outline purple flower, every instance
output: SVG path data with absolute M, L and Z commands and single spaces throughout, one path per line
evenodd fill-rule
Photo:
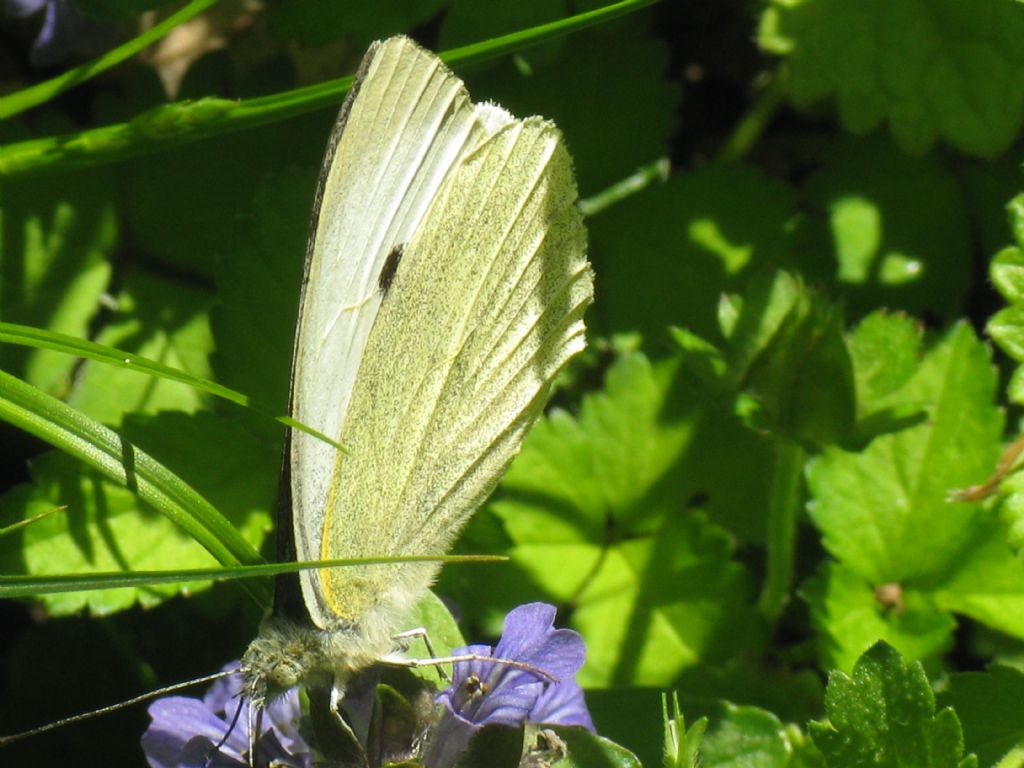
M 232 729 L 232 722 L 238 709 L 247 707 L 248 703 L 241 695 L 242 685 L 241 675 L 233 674 L 214 683 L 202 699 L 175 696 L 158 699 L 147 709 L 153 721 L 142 737 L 142 746 L 151 768 L 248 768 L 249 727 L 247 712 L 243 709 Z M 263 713 L 261 732 L 255 744 L 255 765 L 272 765 L 284 768 L 312 768 L 312 752 L 298 731 L 301 714 L 297 689 L 292 689 L 269 704 Z M 227 739 L 218 749 L 214 749 L 226 735 Z M 237 668 L 237 662 L 224 668 Z
M 424 763 L 432 768 L 444 768 L 454 764 L 475 733 L 486 724 L 495 723 L 516 726 L 526 723 L 574 725 L 594 730 L 581 689 L 573 677 L 585 660 L 585 647 L 582 637 L 570 629 L 554 629 L 555 607 L 542 603 L 531 603 L 513 609 L 506 617 L 502 635 L 496 647 L 476 645 L 454 650 L 453 655 L 473 654 L 514 661 L 528 665 L 554 678 L 555 682 L 533 671 L 481 659 L 455 663 L 452 685 L 437 697 L 445 705 L 440 723 Z
M 111 33 L 106 27 L 83 16 L 73 0 L 2 0 L 4 15 L 25 18 L 45 9 L 43 24 L 30 52 L 30 63 L 36 67 L 48 67 L 57 64 L 72 52 L 97 53 L 111 43 Z

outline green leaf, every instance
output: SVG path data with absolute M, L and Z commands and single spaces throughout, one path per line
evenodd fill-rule
M 1018 554 L 1011 550 L 1005 525 L 1001 521 L 979 517 L 974 520 L 974 528 L 968 532 L 960 555 L 932 588 L 935 603 L 946 610 L 964 614 L 1017 638 L 1024 638 L 1024 574 Z
M 878 640 L 884 640 L 911 660 L 933 660 L 952 647 L 956 623 L 950 615 L 941 609 L 925 594 L 904 589 L 897 584 L 874 586 L 853 572 L 834 563 L 825 563 L 817 576 L 805 583 L 801 589 L 801 595 L 809 604 L 813 623 L 819 633 L 818 646 L 820 666 L 825 669 L 837 668 L 849 672 L 859 657 Z
M 885 121 L 898 145 L 908 152 L 925 153 L 940 139 L 966 153 L 989 158 L 1006 150 L 1019 132 L 1024 99 L 1024 8 L 1017 2 L 978 0 L 966 5 L 958 0 L 919 0 L 915 2 L 846 2 L 842 0 L 773 0 L 762 17 L 759 40 L 764 49 L 786 57 L 789 93 L 797 106 L 808 107 L 823 100 L 834 100 L 843 126 L 855 133 L 867 133 Z
M 723 291 L 741 291 L 752 268 L 763 264 L 782 265 L 792 263 L 793 235 L 789 224 L 798 212 L 794 190 L 749 167 L 715 165 L 693 173 L 676 173 L 666 184 L 654 186 L 590 219 L 591 258 L 602 285 L 603 311 L 598 319 L 605 334 L 641 332 L 649 349 L 659 348 L 668 325 L 681 326 L 712 342 L 721 339 L 716 318 L 718 299 Z
M 51 443 L 119 485 L 129 489 L 143 501 L 159 511 L 198 542 L 220 562 L 230 564 L 259 561 L 259 554 L 217 509 L 180 478 L 120 435 L 89 419 L 79 412 L 0 371 L 0 419 Z M 262 590 L 253 587 L 253 593 L 263 598 Z M 210 472 L 217 472 L 216 461 L 211 463 Z
M 440 599 L 431 591 L 427 591 L 398 626 L 424 629 L 427 637 L 418 636 L 410 640 L 403 654 L 407 658 L 425 660 L 449 656 L 453 649 L 464 646 L 466 642 L 451 612 Z M 429 666 L 413 669 L 413 673 L 425 681 L 436 685 L 439 680 L 439 666 Z
M 141 357 L 123 349 L 107 346 L 83 339 L 32 327 L 10 323 L 0 323 L 0 343 L 24 345 L 28 347 L 58 351 L 70 356 L 103 363 L 99 370 L 108 370 L 113 367 L 133 371 L 136 375 L 133 380 L 140 374 L 186 385 L 189 390 L 207 392 L 243 405 L 248 401 L 245 396 L 216 384 L 188 373 L 181 369 L 163 364 L 153 359 Z M 200 329 L 191 328 L 202 342 L 204 334 L 198 331 L 205 331 L 205 316 L 200 316 L 199 321 Z
M 530 724 L 516 728 L 505 725 L 489 724 L 475 732 L 467 748 L 459 754 L 454 764 L 458 768 L 545 768 L 552 765 L 561 768 L 641 768 L 641 763 L 633 753 L 608 739 L 579 727 L 536 725 Z M 413 762 L 400 764 L 412 768 Z
M 665 154 L 677 124 L 678 87 L 663 76 L 669 64 L 663 42 L 650 35 L 641 16 L 594 28 L 544 46 L 534 47 L 494 62 L 490 67 L 466 71 L 466 81 L 471 94 L 491 99 L 517 115 L 540 114 L 554 121 L 565 136 L 573 157 L 579 188 L 584 197 L 599 191 L 634 171 L 637 167 Z M 481 4 L 480 13 L 494 15 L 493 4 Z
M 976 754 L 981 765 L 995 765 L 1004 757 L 1016 754 L 1016 761 L 1005 765 L 1019 765 L 1024 753 L 1024 709 L 1019 705 L 1024 698 L 1024 673 L 1018 669 L 993 664 L 984 672 L 964 672 L 950 675 L 948 692 L 939 697 L 941 701 L 954 707 L 962 724 L 966 748 Z
M 804 757 L 799 760 L 795 759 L 796 748 L 804 735 L 787 728 L 774 714 L 765 710 L 749 706 L 737 706 L 728 702 L 723 702 L 721 717 L 714 718 L 701 746 L 699 764 L 708 768 L 787 768 L 792 766 L 820 764 L 808 753 L 812 751 L 803 746 Z
M 1010 356 L 1016 356 L 1019 350 L 1011 347 L 1010 343 L 1015 344 L 1019 341 L 1021 321 L 1020 312 L 1014 308 L 998 312 L 990 318 L 986 329 L 994 341 Z M 1017 366 L 1010 376 L 1010 382 L 1006 388 L 1006 396 L 1016 404 L 1024 403 L 1024 366 Z M 1008 338 L 1011 333 L 1014 339 Z
M 566 758 L 554 764 L 561 768 L 589 768 L 594 765 L 610 768 L 642 768 L 640 762 L 632 752 L 608 739 L 580 728 L 557 726 L 547 728 L 564 742 L 567 754 Z M 527 728 L 527 734 L 535 733 L 537 729 Z
M 68 505 L 68 511 L 27 527 L 20 542 L 21 553 L 11 552 L 5 545 L 0 558 L 5 574 L 15 571 L 38 575 L 153 568 L 183 568 L 209 566 L 217 562 L 179 528 L 165 518 L 149 510 L 142 511 L 136 497 L 125 489 L 103 481 L 96 472 L 85 470 L 71 458 L 57 453 L 49 453 L 33 462 L 32 485 L 19 486 L 0 499 L 0 517 L 12 520 L 21 509 L 26 515 L 53 506 L 52 498 L 58 494 Z M 50 615 L 69 615 L 86 608 L 94 615 L 104 615 L 139 604 L 149 608 L 181 590 L 191 591 L 193 584 L 180 585 L 115 589 L 40 596 Z
M 663 685 L 694 664 L 720 661 L 756 639 L 749 610 L 749 589 L 744 568 L 730 559 L 732 554 L 729 536 L 722 530 L 695 517 L 675 526 L 670 523 L 654 535 L 593 549 L 587 561 L 580 560 L 578 548 L 566 547 L 564 553 L 577 563 L 585 562 L 594 569 L 577 594 L 573 625 L 589 639 L 588 664 L 579 675 L 584 685 L 633 684 Z M 524 540 L 513 552 L 531 571 L 531 575 L 550 590 L 563 580 L 559 577 L 545 579 L 536 569 L 543 554 L 546 563 L 559 562 L 559 549 Z M 630 616 L 629 622 L 615 621 L 615 616 Z
M 151 402 L 153 390 L 159 388 L 159 383 L 140 378 L 139 374 L 185 386 L 176 391 L 190 393 L 176 398 L 172 402 L 190 404 L 199 394 L 204 392 L 259 411 L 269 418 L 274 414 L 251 403 L 246 395 L 164 363 L 116 348 L 65 335 L 20 325 L 0 322 L 0 342 L 19 344 L 40 349 L 55 350 L 113 367 L 120 372 L 130 371 L 132 375 L 121 378 L 114 373 L 104 380 L 101 371 L 106 369 L 93 366 L 89 369 L 98 380 L 99 397 L 105 402 L 107 393 L 121 399 L 131 392 L 143 392 L 145 401 L 137 404 L 137 413 L 155 409 Z M 196 367 L 206 367 L 206 357 L 191 354 L 197 346 L 200 351 L 209 351 L 208 330 L 205 311 L 195 318 L 197 325 L 188 324 L 182 336 L 197 335 L 195 346 L 185 345 L 181 354 Z M 343 451 L 340 443 L 288 416 L 278 416 L 274 419 L 281 423 L 303 431 Z M 107 414 L 109 422 L 120 420 L 120 407 Z M 137 384 L 140 380 L 147 383 L 144 389 Z M 110 386 L 115 382 L 120 382 L 120 386 Z
M 218 562 L 171 518 L 140 502 L 141 494 L 114 483 L 70 456 L 50 452 L 32 463 L 32 483 L 18 486 L 0 499 L 0 519 L 10 520 L 35 514 L 58 503 L 67 505 L 67 509 L 30 526 L 11 542 L 0 542 L 0 559 L 5 573 L 46 574 L 83 574 L 120 570 L 165 570 L 207 567 Z M 137 444 L 146 444 L 170 466 L 186 463 L 194 469 L 189 479 L 225 514 L 230 525 L 255 551 L 270 524 L 267 512 L 276 482 L 276 451 L 269 451 L 239 426 L 207 414 L 191 418 L 167 412 L 143 425 L 127 430 Z M 184 589 L 180 584 L 48 595 L 41 597 L 51 614 L 66 615 L 87 607 L 94 614 L 107 614 L 139 603 L 147 608 Z M 147 472 L 142 452 L 137 450 L 136 471 L 141 478 Z M 195 591 L 209 585 L 190 583 L 184 591 Z
M 836 308 L 806 287 L 801 280 L 784 271 L 767 277 L 759 277 L 752 281 L 736 316 L 730 323 L 732 329 L 728 342 L 729 376 L 751 401 L 746 416 L 756 429 L 766 430 L 779 437 L 811 445 L 822 445 L 842 441 L 851 430 L 854 418 L 853 372 Z
M 315 170 L 311 167 L 307 170 L 290 170 L 272 175 L 256 187 L 250 198 L 245 223 L 226 247 L 215 273 L 219 302 L 211 312 L 211 325 L 216 343 L 212 361 L 220 382 L 248 393 L 254 401 L 268 404 L 278 414 L 287 408 L 288 389 L 302 272 L 302 261 L 309 223 L 309 210 L 315 185 Z
M 891 647 L 881 641 L 862 656 L 855 666 L 851 677 L 840 671 L 831 673 L 826 694 L 827 721 L 809 723 L 812 736 L 830 766 L 865 766 L 921 768 L 947 768 L 976 765 L 976 758 L 963 756 L 963 739 L 959 719 L 950 707 L 935 713 L 935 699 L 920 663 L 908 663 Z
M 1011 246 L 1000 251 L 992 259 L 990 270 L 990 275 L 993 283 L 1003 297 L 1008 303 L 1016 305 L 1024 303 L 1024 253 L 1019 247 Z M 1017 204 L 1024 203 L 1024 195 L 1017 199 Z M 1018 355 L 1014 354 L 1015 359 L 1019 359 Z
M 210 376 L 208 357 L 213 345 L 206 313 L 210 298 L 207 292 L 156 278 L 144 272 L 133 272 L 122 276 L 122 289 L 114 300 L 116 308 L 95 341 L 152 359 L 196 377 L 206 378 Z M 151 378 L 125 367 L 114 368 L 94 361 L 87 361 L 79 369 L 68 403 L 95 419 L 110 425 L 118 425 L 126 412 L 153 413 L 163 410 L 195 411 L 207 403 L 203 393 L 186 384 Z
M 675 362 L 652 367 L 641 354 L 624 357 L 609 371 L 605 394 L 586 398 L 578 421 L 558 411 L 535 427 L 503 482 L 503 492 L 493 506 L 513 542 L 511 553 L 532 591 L 553 600 L 574 602 L 573 624 L 589 640 L 588 661 L 579 678 L 586 685 L 642 683 L 662 686 L 693 664 L 726 658 L 753 640 L 749 587 L 744 569 L 732 559 L 732 545 L 726 532 L 697 513 L 684 511 L 696 485 L 709 480 L 694 470 L 699 465 L 708 473 L 733 469 L 737 499 L 755 490 L 744 483 L 734 450 L 720 466 L 715 455 L 689 456 L 687 450 L 702 424 Z M 522 585 L 514 590 L 518 603 L 525 598 Z
M 922 335 L 921 324 L 910 316 L 883 311 L 874 312 L 863 319 L 849 336 L 849 347 L 853 364 L 859 417 L 864 418 L 887 407 L 894 399 L 898 402 L 900 389 L 912 378 L 920 362 Z
M 977 505 L 951 505 L 945 501 L 949 490 L 977 483 L 989 475 L 998 455 L 1003 421 L 1000 411 L 992 404 L 996 383 L 988 352 L 965 324 L 958 325 L 922 360 L 916 374 L 898 391 L 904 402 L 921 404 L 930 416 L 927 423 L 876 439 L 864 450 L 856 454 L 829 447 L 809 468 L 808 481 L 813 499 L 808 512 L 824 535 L 824 547 L 848 568 L 874 585 L 941 578 L 965 556 L 982 514 Z
M 322 149 L 335 114 L 325 110 L 282 123 L 277 123 L 138 158 L 119 164 L 118 185 L 119 210 L 132 233 L 133 244 L 157 265 L 174 265 L 165 277 L 206 288 L 211 293 L 222 259 L 256 242 L 262 254 L 285 238 L 274 234 L 275 225 L 285 233 L 300 232 L 298 247 L 278 255 L 301 265 Z M 285 185 L 276 198 L 282 205 L 278 210 L 257 208 L 256 198 L 280 178 Z M 129 113 L 143 107 L 134 100 L 120 107 Z M 254 252 L 248 265 L 255 270 L 260 266 Z M 290 301 L 297 307 L 297 288 Z M 259 235 L 269 239 L 259 244 Z M 304 179 L 300 186 L 294 179 Z
M 586 701 L 598 733 L 630 748 L 646 767 L 659 765 L 663 755 L 662 749 L 664 733 L 661 716 L 661 691 L 651 688 L 629 687 L 611 688 L 587 688 Z
M 1019 195 L 1012 200 L 1007 207 L 1017 245 L 1002 248 L 993 258 L 990 265 L 990 278 L 1009 306 L 995 313 L 989 320 L 986 327 L 988 333 L 1004 352 L 1018 363 L 1024 362 L 1024 249 L 1024 195 Z M 1009 397 L 1017 403 L 1024 402 L 1024 371 L 1019 365 L 1014 372 L 1008 388 Z
M 684 329 L 671 327 L 669 331 L 681 360 L 681 364 L 689 373 L 698 377 L 704 387 L 710 389 L 726 387 L 728 365 L 723 353 L 719 348 L 696 335 Z
M 905 315 L 876 311 L 866 317 L 848 336 L 848 346 L 853 363 L 858 417 L 853 437 L 844 448 L 864 447 L 877 436 L 896 432 L 925 422 L 928 416 L 923 403 L 916 403 L 903 397 L 900 391 L 917 370 L 921 355 L 922 329 L 918 321 Z
M 428 635 L 436 656 L 450 655 L 452 649 L 466 645 L 466 642 L 449 608 L 432 591 L 428 591 L 425 596 L 418 601 L 410 615 L 403 624 L 410 627 L 422 627 L 428 630 Z M 409 657 L 430 658 L 429 652 L 417 656 L 410 648 Z M 423 650 L 428 651 L 424 644 Z
M 951 489 L 976 484 L 988 477 L 995 465 L 1002 425 L 1000 412 L 991 405 L 995 382 L 985 351 L 963 325 L 957 328 L 919 363 L 920 336 L 909 319 L 878 315 L 866 319 L 851 340 L 862 400 L 861 411 L 875 409 L 875 414 L 910 409 L 927 414 L 927 422 L 876 439 L 861 454 L 828 451 L 810 467 L 811 517 L 825 535 L 825 545 L 851 572 L 843 576 L 844 590 L 828 579 L 829 590 L 818 590 L 817 617 L 829 640 L 822 657 L 848 669 L 853 657 L 875 638 L 884 637 L 913 658 L 925 658 L 941 649 L 942 623 L 935 617 L 896 627 L 888 616 L 885 623 L 860 621 L 856 632 L 842 618 L 857 613 L 848 601 L 858 594 L 863 616 L 869 616 L 871 590 L 889 584 L 909 594 L 924 595 L 935 608 L 963 613 L 1018 637 L 1024 633 L 1024 575 L 1007 544 L 1007 531 L 976 505 L 950 505 L 945 499 Z
M 839 139 L 822 151 L 819 168 L 804 186 L 805 203 L 815 212 L 812 221 L 823 223 L 826 230 L 820 247 L 834 254 L 833 280 L 848 303 L 849 311 L 855 317 L 881 306 L 951 321 L 964 312 L 964 301 L 971 284 L 970 260 L 964 256 L 972 250 L 973 225 L 959 178 L 936 159 L 907 157 L 881 136 L 864 139 Z
M 0 212 L 3 222 L 0 251 L 3 274 L 0 284 L 0 320 L 25 324 L 80 337 L 86 336 L 90 323 L 101 309 L 101 295 L 107 290 L 111 272 L 109 258 L 117 240 L 117 227 L 108 173 L 73 173 L 5 182 L 0 190 Z M 0 347 L 0 367 L 51 394 L 62 396 L 69 391 L 74 360 L 63 354 L 45 350 L 32 350 L 4 345 Z M 60 196 L 54 195 L 54 188 L 62 190 Z

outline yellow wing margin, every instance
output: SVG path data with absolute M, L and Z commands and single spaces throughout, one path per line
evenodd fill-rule
M 583 314 L 593 295 L 592 275 L 585 257 L 585 236 L 570 159 L 556 126 L 537 117 L 504 125 L 447 178 L 402 257 L 367 340 L 349 409 L 341 440 L 350 452 L 338 458 L 330 490 L 322 553 L 323 558 L 445 553 L 465 522 L 492 491 L 545 404 L 552 379 L 572 355 L 584 348 Z M 436 573 L 437 565 L 406 563 L 322 571 L 325 599 L 339 619 L 361 623 L 382 614 L 401 614 L 407 594 L 419 594 Z

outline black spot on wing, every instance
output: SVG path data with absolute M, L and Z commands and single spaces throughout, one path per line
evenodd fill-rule
M 378 278 L 378 283 L 379 289 L 382 295 L 386 295 L 391 285 L 397 271 L 402 256 L 404 252 L 404 244 L 399 244 L 394 247 L 388 255 Z

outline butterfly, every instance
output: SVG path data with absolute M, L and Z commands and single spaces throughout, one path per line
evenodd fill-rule
M 517 119 L 496 104 L 473 104 L 463 83 L 433 54 L 400 35 L 370 46 L 331 134 L 316 193 L 306 257 L 292 367 L 290 416 L 342 443 L 344 452 L 306 432 L 291 431 L 286 440 L 279 508 L 279 558 L 300 560 L 444 555 L 468 519 L 491 493 L 544 406 L 555 375 L 585 344 L 583 315 L 594 294 L 571 159 L 558 129 L 542 117 Z M 396 661 L 396 635 L 437 574 L 438 562 L 391 562 L 288 574 L 278 579 L 273 610 L 241 660 L 247 695 L 259 707 L 292 685 L 330 685 L 339 698 L 352 676 L 382 660 Z

